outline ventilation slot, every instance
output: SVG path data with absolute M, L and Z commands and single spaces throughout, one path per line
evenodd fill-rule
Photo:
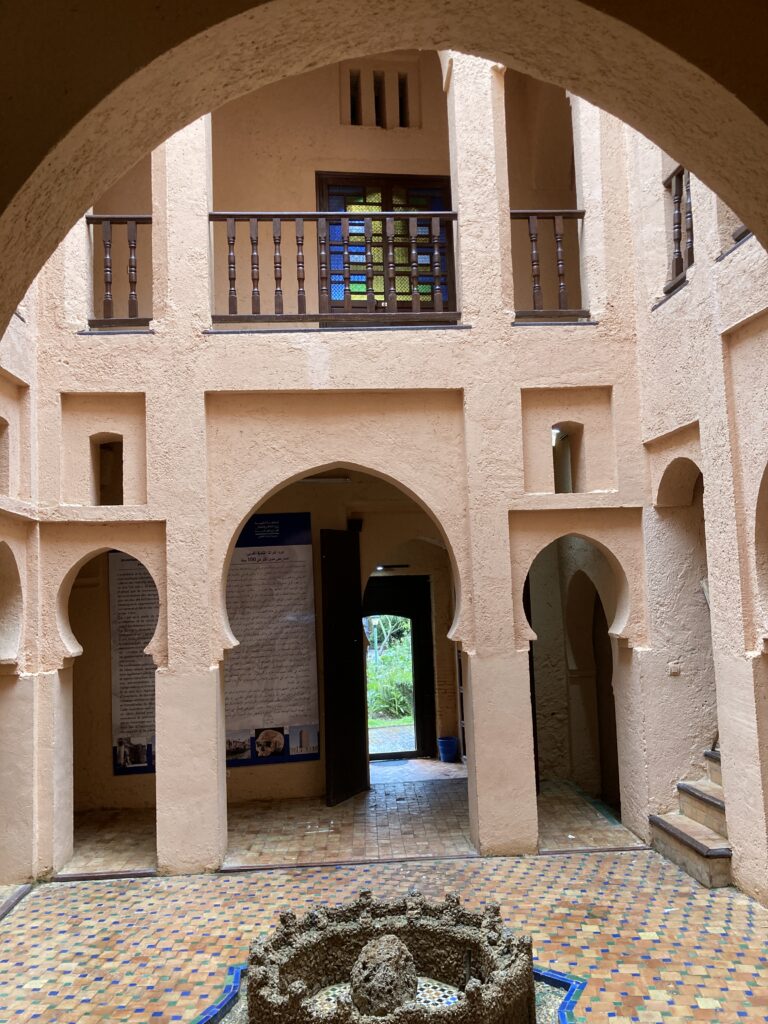
M 362 125 L 361 82 L 360 70 L 350 70 L 349 75 L 350 124 L 359 126 Z

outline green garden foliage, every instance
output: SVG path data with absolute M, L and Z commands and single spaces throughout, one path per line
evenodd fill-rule
M 384 615 L 367 617 L 363 622 L 368 641 L 367 662 L 368 719 L 400 719 L 410 717 L 413 712 L 413 675 L 411 641 L 411 621 L 406 618 Z

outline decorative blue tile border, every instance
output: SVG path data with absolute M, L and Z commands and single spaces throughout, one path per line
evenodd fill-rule
M 243 975 L 247 968 L 247 964 L 231 966 L 228 969 L 224 990 L 218 1000 L 194 1019 L 193 1024 L 216 1024 L 228 1011 L 237 998 Z
M 573 1009 L 586 985 L 587 981 L 554 971 L 534 966 L 533 971 L 535 980 L 543 981 L 552 986 L 565 990 L 565 996 L 558 1009 L 558 1024 L 574 1024 L 575 1020 Z M 229 966 L 223 992 L 218 1000 L 194 1019 L 193 1024 L 216 1024 L 228 1011 L 237 998 L 243 976 L 247 969 L 247 965 Z
M 534 966 L 533 971 L 535 979 L 544 981 L 552 986 L 566 990 L 566 994 L 558 1010 L 558 1024 L 574 1024 L 575 1020 L 574 1009 L 576 1003 L 587 984 L 586 980 L 581 979 L 555 971 Z

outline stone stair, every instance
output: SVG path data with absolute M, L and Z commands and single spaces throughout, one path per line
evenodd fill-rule
M 724 795 L 722 784 L 719 749 L 713 748 L 703 752 L 708 775 L 694 782 L 682 781 L 677 784 L 679 810 L 661 815 L 651 815 L 649 819 L 651 828 L 651 845 L 660 853 L 681 867 L 702 884 L 710 888 L 731 885 L 731 848 L 728 842 Z

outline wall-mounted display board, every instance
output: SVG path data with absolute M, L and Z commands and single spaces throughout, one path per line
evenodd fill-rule
M 110 552 L 109 557 L 109 581 L 111 648 L 112 733 L 113 774 L 131 774 L 154 771 L 155 723 L 155 665 L 151 656 L 143 652 L 154 634 L 158 618 L 159 606 L 157 590 L 149 573 L 139 561 L 121 552 Z
M 226 597 L 231 630 L 240 642 L 225 658 L 226 759 L 230 767 L 319 759 L 319 723 L 311 521 L 308 513 L 273 514 L 252 515 L 238 538 L 229 571 Z M 143 652 L 153 636 L 158 616 L 158 595 L 151 576 L 139 561 L 117 551 L 109 555 L 112 691 L 112 726 L 113 764 L 115 775 L 154 771 L 155 731 L 155 666 L 152 658 Z
M 317 759 L 319 755 L 319 722 L 311 522 L 309 513 L 255 514 L 246 524 L 238 538 L 229 571 L 226 597 L 230 626 L 240 645 L 227 654 L 224 669 L 225 686 L 227 765 L 234 766 Z

